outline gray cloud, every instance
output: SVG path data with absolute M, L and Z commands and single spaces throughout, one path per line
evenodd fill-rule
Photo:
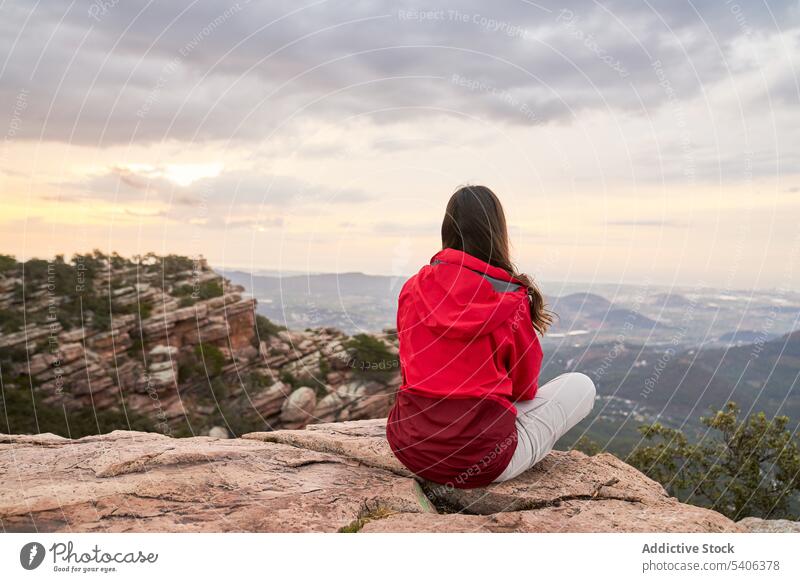
M 616 1 L 604 4 L 570 1 L 485 3 L 477 1 L 424 3 L 429 18 L 414 16 L 421 5 L 412 1 L 358 3 L 334 1 L 302 5 L 266 2 L 177 1 L 152 3 L 130 0 L 113 5 L 83 0 L 40 3 L 5 2 L 0 20 L 0 55 L 8 55 L 0 69 L 0 102 L 8 112 L 20 90 L 29 90 L 28 104 L 18 137 L 101 145 L 164 140 L 261 140 L 291 119 L 337 119 L 362 113 L 377 123 L 439 115 L 476 116 L 515 125 L 572 121 L 582 110 L 607 109 L 637 113 L 664 105 L 669 97 L 652 63 L 657 60 L 679 100 L 700 94 L 704 87 L 726 78 L 733 49 L 743 37 L 776 35 L 799 24 L 796 1 L 743 4 L 736 13 L 728 3 L 655 1 L 645 5 Z M 778 84 L 782 96 L 792 97 L 797 86 L 794 77 Z
M 59 196 L 47 195 L 41 197 L 52 202 L 89 204 L 99 201 L 123 204 L 127 215 L 145 218 L 160 217 L 183 223 L 188 222 L 200 227 L 218 229 L 245 228 L 246 229 L 283 227 L 284 219 L 277 214 L 295 208 L 306 215 L 310 209 L 317 211 L 333 204 L 362 202 L 372 199 L 375 195 L 353 188 L 336 188 L 316 185 L 291 177 L 266 175 L 255 172 L 225 172 L 215 177 L 199 179 L 188 186 L 177 185 L 160 175 L 161 169 L 155 168 L 149 173 L 140 173 L 124 168 L 112 168 L 107 172 L 79 182 L 59 184 Z M 166 209 L 154 213 L 151 208 L 154 201 L 163 204 Z

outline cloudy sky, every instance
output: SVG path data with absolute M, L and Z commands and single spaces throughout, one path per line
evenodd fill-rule
M 23 258 L 99 248 L 129 254 L 151 251 L 206 255 L 218 267 L 411 274 L 439 248 L 438 230 L 447 197 L 462 183 L 483 183 L 495 189 L 507 207 L 518 265 L 543 280 L 638 282 L 742 288 L 798 288 L 800 279 L 800 201 L 800 6 L 797 1 L 530 2 L 290 1 L 5 1 L 0 1 L 0 251 Z

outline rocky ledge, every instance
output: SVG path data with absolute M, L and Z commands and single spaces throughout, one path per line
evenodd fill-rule
M 71 440 L 53 435 L 0 435 L 0 523 L 4 531 L 75 532 L 98 531 L 179 532 L 226 531 L 263 532 L 738 532 L 744 529 L 717 512 L 679 503 L 667 495 L 662 486 L 610 454 L 586 455 L 576 451 L 551 453 L 543 462 L 513 481 L 473 490 L 451 489 L 415 479 L 393 456 L 384 437 L 385 419 L 312 425 L 308 429 L 253 433 L 238 439 L 203 437 L 176 439 L 153 433 L 123 431 Z
M 256 314 L 256 300 L 210 268 L 203 258 L 145 256 L 130 259 L 98 253 L 74 256 L 72 262 L 32 260 L 22 263 L 0 254 L 0 369 L 3 375 L 4 398 L 0 400 L 0 415 L 8 432 L 31 432 L 34 409 L 41 419 L 64 418 L 70 422 L 50 422 L 45 430 L 78 436 L 94 433 L 98 421 L 108 430 L 129 426 L 174 436 L 232 432 L 235 436 L 258 429 L 300 429 L 308 424 L 385 417 L 400 381 L 396 333 L 347 335 L 331 327 L 289 331 Z M 88 422 L 80 420 L 86 410 L 98 413 Z

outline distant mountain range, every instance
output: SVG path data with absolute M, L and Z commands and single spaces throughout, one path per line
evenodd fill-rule
M 568 334 L 575 335 L 575 330 L 597 331 L 604 328 L 622 328 L 627 325 L 626 331 L 651 331 L 657 329 L 668 329 L 672 326 L 660 323 L 642 314 L 623 307 L 618 306 L 601 296 L 591 293 L 575 293 L 562 297 L 556 297 L 551 303 L 551 309 L 559 316 L 551 329 L 550 337 L 561 337 Z
M 619 339 L 648 345 L 707 346 L 732 346 L 757 341 L 767 341 L 797 329 L 800 322 L 800 294 L 745 291 L 721 291 L 713 289 L 673 289 L 649 286 L 551 282 L 541 284 L 551 309 L 559 316 L 543 341 L 552 345 L 586 345 Z M 322 273 L 284 276 L 253 274 L 241 271 L 221 271 L 224 276 L 243 287 L 257 299 L 259 313 L 289 328 L 337 327 L 348 333 L 377 332 L 395 325 L 397 297 L 406 278 L 354 273 L 329 274 Z

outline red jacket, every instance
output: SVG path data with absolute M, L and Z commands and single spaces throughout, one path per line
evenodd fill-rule
M 488 485 L 504 470 L 515 450 L 517 441 L 515 401 L 532 399 L 536 393 L 542 358 L 541 346 L 532 325 L 528 297 L 523 285 L 503 271 L 461 251 L 446 249 L 434 256 L 431 262 L 406 282 L 400 294 L 397 321 L 403 381 L 387 422 L 387 438 L 397 458 L 414 473 L 428 480 L 461 488 L 478 487 Z

